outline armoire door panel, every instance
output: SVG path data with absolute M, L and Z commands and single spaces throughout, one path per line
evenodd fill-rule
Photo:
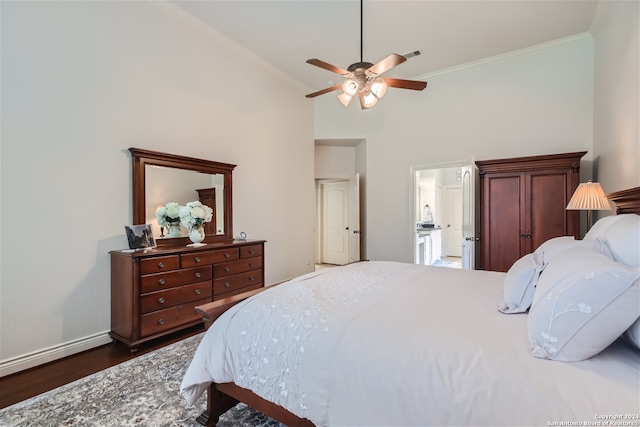
M 566 206 L 568 202 L 566 195 L 567 179 L 567 173 L 560 171 L 554 172 L 550 171 L 545 173 L 529 173 L 528 184 L 528 228 L 531 237 L 527 241 L 526 253 L 532 252 L 545 241 L 555 237 L 567 235 L 567 223 Z
M 508 269 L 519 257 L 521 250 L 521 242 L 520 233 L 522 213 L 521 208 L 521 200 L 524 183 L 520 175 L 489 177 L 485 182 L 487 195 L 490 201 L 486 206 L 486 211 L 483 217 L 484 223 L 484 229 L 488 231 L 489 238 L 481 237 L 483 252 L 485 256 L 483 264 L 499 270 Z

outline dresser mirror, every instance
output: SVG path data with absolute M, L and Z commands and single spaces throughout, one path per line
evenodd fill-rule
M 236 165 L 134 148 L 129 148 L 132 156 L 133 184 L 132 190 L 133 204 L 133 224 L 151 224 L 158 246 L 172 246 L 190 243 L 184 232 L 182 237 L 166 237 L 167 230 L 159 228 L 155 214 L 156 209 L 161 205 L 171 202 L 175 202 L 181 205 L 191 201 L 200 200 L 213 209 L 213 220 L 205 225 L 206 234 L 205 243 L 222 242 L 232 240 L 232 172 Z

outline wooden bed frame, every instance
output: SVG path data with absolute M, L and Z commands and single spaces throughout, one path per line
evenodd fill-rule
M 201 424 L 207 426 L 216 426 L 220 416 L 240 402 L 244 403 L 270 417 L 288 426 L 301 426 L 310 427 L 314 425 L 310 420 L 300 418 L 282 407 L 264 399 L 247 389 L 240 387 L 233 383 L 214 383 L 209 386 L 207 393 L 207 410 L 196 419 Z M 227 310 L 243 300 L 261 292 L 268 288 L 261 288 L 256 290 L 240 294 L 209 303 L 195 308 L 203 316 L 206 330 L 220 316 Z M 607 198 L 616 204 L 616 214 L 631 213 L 640 214 L 640 187 L 633 188 L 608 194 Z

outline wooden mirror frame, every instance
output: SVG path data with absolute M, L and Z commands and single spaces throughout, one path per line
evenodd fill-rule
M 133 211 L 133 224 L 146 224 L 146 196 L 145 167 L 149 165 L 180 169 L 212 174 L 222 174 L 224 178 L 223 210 L 224 216 L 224 234 L 206 235 L 205 243 L 227 242 L 233 239 L 233 228 L 232 223 L 233 219 L 232 200 L 232 172 L 236 165 L 147 150 L 132 147 L 128 149 L 132 156 L 132 189 Z M 157 246 L 175 246 L 189 243 L 188 237 L 165 239 L 156 239 Z

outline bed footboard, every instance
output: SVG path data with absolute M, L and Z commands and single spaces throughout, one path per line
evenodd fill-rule
M 208 329 L 214 321 L 230 308 L 246 299 L 267 289 L 269 289 L 264 287 L 249 291 L 228 297 L 195 307 L 195 311 L 201 315 L 204 321 L 205 329 Z
M 288 426 L 313 427 L 313 423 L 306 419 L 302 419 L 283 408 L 258 396 L 254 393 L 233 383 L 214 384 L 210 385 L 207 391 L 207 410 L 196 419 L 198 423 L 210 427 L 216 426 L 220 416 L 240 402 L 244 403 L 270 417 Z M 263 291 L 268 288 L 261 288 L 235 295 L 195 307 L 195 310 L 203 317 L 205 329 L 209 328 L 214 321 L 230 308 L 246 299 Z
M 247 389 L 240 387 L 233 383 L 223 383 L 221 384 L 212 384 L 208 390 L 207 411 L 203 412 L 196 420 L 201 424 L 208 427 L 212 427 L 216 426 L 220 416 L 237 404 L 238 402 L 242 402 L 289 427 L 315 427 L 313 423 L 307 419 L 303 419 L 291 413 L 284 408 L 264 399 Z

